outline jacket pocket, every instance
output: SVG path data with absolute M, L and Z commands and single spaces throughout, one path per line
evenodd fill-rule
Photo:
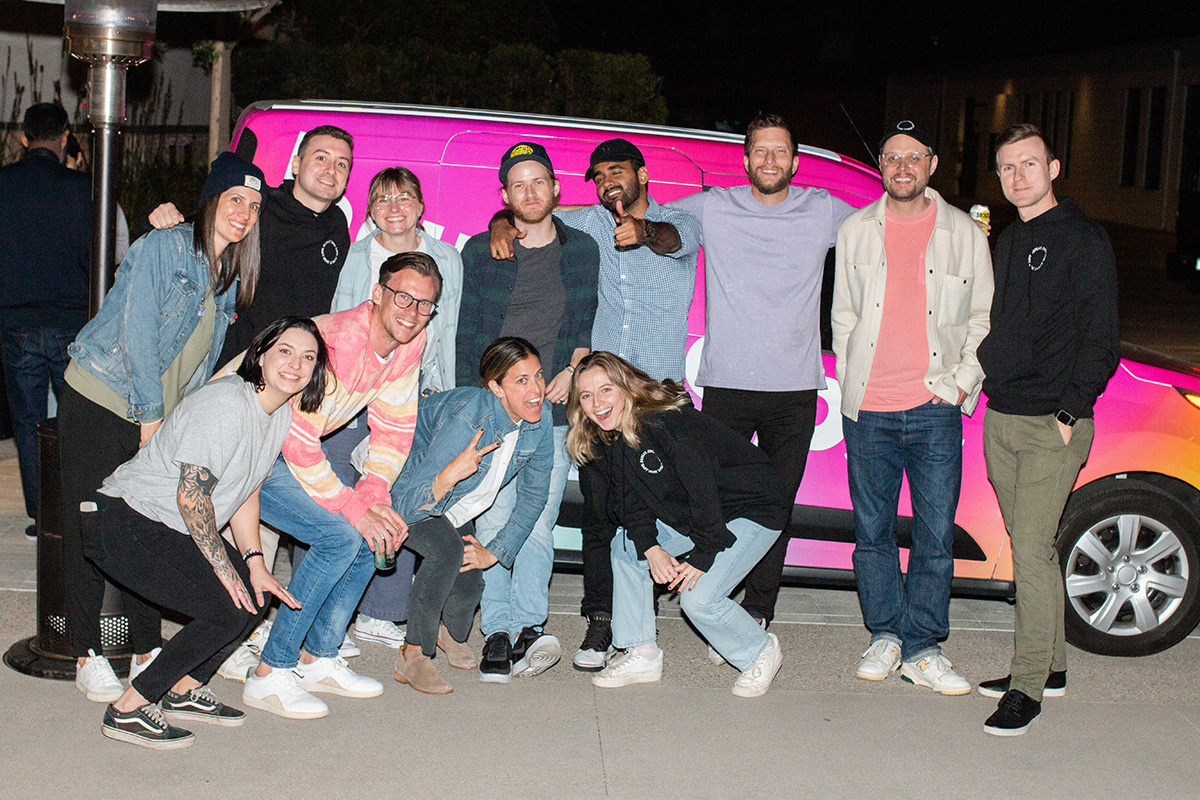
M 937 319 L 939 327 L 946 326 L 965 326 L 970 318 L 973 283 L 973 276 L 965 276 L 947 275 L 944 279 L 944 284 L 940 293 L 939 304 Z

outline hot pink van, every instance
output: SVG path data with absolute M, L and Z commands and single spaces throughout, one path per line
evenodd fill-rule
M 1096 408 L 1097 437 L 1061 523 L 1059 549 L 1066 577 L 1068 639 L 1093 653 L 1145 655 L 1169 647 L 1192 631 L 1200 617 L 1200 370 L 1129 348 Z M 274 185 L 286 178 L 299 140 L 307 130 L 324 123 L 340 126 L 355 136 L 354 163 L 345 197 L 339 203 L 350 221 L 351 237 L 366 235 L 367 185 L 380 168 L 401 164 L 419 175 L 426 201 L 424 229 L 457 247 L 483 229 L 501 203 L 497 173 L 500 152 L 516 140 L 540 141 L 549 151 L 562 186 L 562 203 L 595 203 L 594 186 L 582 179 L 591 150 L 602 140 L 619 135 L 637 144 L 647 158 L 652 195 L 662 203 L 708 187 L 743 184 L 742 139 L 738 135 L 633 124 L 446 108 L 309 101 L 255 103 L 241 115 L 234 143 L 252 156 Z M 828 388 L 823 391 L 806 475 L 795 502 L 787 564 L 790 576 L 816 582 L 850 583 L 853 534 L 833 355 L 824 354 Z M 956 589 L 974 593 L 1012 593 L 1012 569 L 1008 541 L 982 458 L 983 404 L 964 425 L 964 471 L 954 550 Z M 801 145 L 796 185 L 820 187 L 860 208 L 882 193 L 877 171 L 833 152 Z M 578 485 L 571 483 L 555 537 L 563 562 L 577 561 L 579 505 Z M 703 273 L 700 269 L 689 319 L 688 378 L 694 378 L 704 340 Z M 907 542 L 910 510 L 906 489 L 901 496 L 900 543 Z M 701 405 L 703 389 L 692 387 Z

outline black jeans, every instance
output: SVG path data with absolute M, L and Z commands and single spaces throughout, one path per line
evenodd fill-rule
M 265 616 L 267 603 L 255 615 L 237 607 L 192 538 L 132 510 L 124 500 L 96 494 L 97 512 L 80 514 L 90 557 L 114 582 L 156 604 L 187 616 L 191 620 L 162 646 L 162 650 L 146 670 L 131 683 L 148 702 L 157 702 L 173 685 L 186 675 L 205 685 L 233 649 L 248 636 Z M 222 538 L 225 551 L 244 584 L 250 589 L 250 573 L 236 549 Z
M 60 470 L 60 504 L 63 569 L 68 628 L 73 657 L 86 657 L 90 649 L 101 654 L 100 616 L 106 582 L 97 567 L 85 559 L 79 508 L 80 502 L 93 500 L 104 479 L 139 451 L 139 427 L 83 397 L 64 381 L 57 414 Z M 126 592 L 123 598 L 125 613 L 128 619 L 130 640 L 135 653 L 144 654 L 161 645 L 161 617 L 158 610 Z
M 782 483 L 782 489 L 791 506 L 801 483 L 815 426 L 817 399 L 817 390 L 774 392 L 705 387 L 702 411 L 749 439 L 757 432 L 759 448 L 767 455 Z M 790 535 L 786 528 L 773 546 L 744 579 L 745 594 L 742 607 L 753 616 L 769 623 L 773 618 Z
M 439 623 L 444 621 L 449 634 L 456 642 L 465 642 L 469 635 L 484 587 L 481 570 L 474 569 L 460 573 L 464 551 L 462 535 L 474 535 L 474 525 L 469 522 L 461 528 L 455 528 L 445 517 L 430 517 L 409 527 L 408 536 L 403 546 L 423 557 L 414 579 L 409 601 L 406 642 L 421 647 L 422 653 L 431 658 L 435 656 Z

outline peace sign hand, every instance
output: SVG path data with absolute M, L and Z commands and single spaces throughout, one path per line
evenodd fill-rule
M 468 446 L 451 461 L 440 473 L 440 477 L 445 478 L 448 484 L 447 489 L 474 474 L 478 469 L 484 456 L 501 446 L 502 441 L 496 441 L 479 448 L 479 443 L 485 430 L 480 429 L 475 434 Z

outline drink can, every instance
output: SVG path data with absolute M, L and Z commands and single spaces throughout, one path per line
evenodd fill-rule
M 375 569 L 383 571 L 394 569 L 396 565 L 396 552 L 387 550 L 383 544 L 380 544 L 374 554 Z
M 977 222 L 986 226 L 990 224 L 990 210 L 987 205 L 977 204 L 972 206 L 969 213 L 972 218 Z

